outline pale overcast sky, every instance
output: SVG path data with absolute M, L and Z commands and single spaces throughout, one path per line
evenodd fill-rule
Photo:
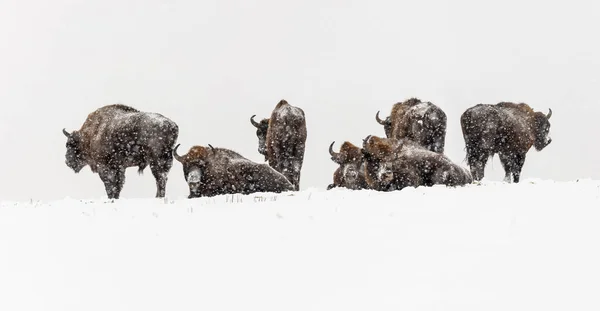
M 9 0 L 0 2 L 0 102 L 1 156 L 0 200 L 98 198 L 106 195 L 101 180 L 87 168 L 77 175 L 64 164 L 65 140 L 61 128 L 78 129 L 90 112 L 102 106 L 119 102 L 142 110 L 159 112 L 177 122 L 180 128 L 179 141 L 184 152 L 193 144 L 207 144 L 234 149 L 252 160 L 261 162 L 254 129 L 248 120 L 251 115 L 266 117 L 281 98 L 304 109 L 309 132 L 300 188 L 327 187 L 335 169 L 326 149 L 334 139 L 338 146 L 346 139 L 358 145 L 369 134 L 384 136 L 383 128 L 373 119 L 378 109 L 387 115 L 393 103 L 414 97 L 437 104 L 448 114 L 446 153 L 452 160 L 466 167 L 459 117 L 465 109 L 479 103 L 493 104 L 502 101 L 524 102 L 545 113 L 552 107 L 552 144 L 540 153 L 530 149 L 521 177 L 561 180 L 600 178 L 598 151 L 600 80 L 600 5 L 598 1 L 492 1 L 438 0 L 423 1 L 273 0 L 237 1 L 228 0 L 174 1 L 136 0 L 56 1 Z M 121 197 L 154 197 L 155 183 L 149 168 L 142 177 L 131 167 Z M 185 197 L 188 192 L 179 162 L 174 164 L 166 191 L 171 198 Z M 502 180 L 503 172 L 497 156 L 486 169 L 487 179 Z

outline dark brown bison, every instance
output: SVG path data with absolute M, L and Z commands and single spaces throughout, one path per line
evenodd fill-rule
M 434 152 L 440 153 L 444 153 L 447 121 L 446 115 L 442 109 L 430 102 L 423 102 L 416 98 L 412 98 L 405 101 L 394 104 L 392 108 L 391 113 L 385 120 L 380 119 L 378 110 L 376 117 L 377 122 L 384 126 L 386 137 L 405 140 L 406 139 L 411 140 Z
M 280 193 L 286 191 L 291 191 L 295 188 L 284 176 L 266 164 L 258 164 L 229 149 L 199 146 L 192 146 L 187 154 L 182 156 L 177 154 L 178 144 L 173 151 L 175 159 L 182 163 L 184 175 L 190 191 L 188 198 L 193 198 L 203 196 L 211 196 L 236 193 L 247 194 L 258 192 L 269 192 Z
M 293 184 L 296 191 L 299 190 L 301 170 L 303 163 L 307 133 L 306 123 L 304 111 L 300 108 L 290 105 L 286 100 L 281 100 L 274 109 L 269 119 L 264 119 L 259 122 L 254 121 L 255 114 L 250 119 L 251 123 L 257 128 L 256 132 L 259 142 L 258 152 L 265 156 L 265 160 L 268 161 L 269 165 L 282 174 Z
M 331 160 L 339 165 L 339 166 L 334 173 L 333 184 L 330 184 L 327 189 L 329 190 L 336 187 L 342 187 L 354 190 L 366 189 L 367 186 L 364 174 L 364 157 L 361 148 L 354 145 L 347 141 L 342 144 L 338 153 L 334 152 L 333 149 L 334 142 L 333 141 L 329 147 L 329 152 L 331 156 Z
M 505 172 L 505 181 L 519 183 L 520 175 L 528 150 L 533 146 L 539 152 L 552 142 L 549 136 L 550 125 L 549 120 L 552 114 L 552 109 L 546 114 L 539 112 L 535 112 L 531 107 L 524 103 L 517 104 L 509 102 L 501 102 L 495 105 L 479 104 L 468 109 L 462 114 L 460 119 L 462 131 L 466 147 L 466 159 L 475 180 L 480 181 L 484 176 L 484 172 L 487 160 L 495 154 L 499 154 L 500 160 Z
M 381 191 L 401 190 L 406 187 L 431 186 L 439 184 L 449 186 L 459 186 L 472 183 L 472 177 L 468 170 L 452 162 L 446 155 L 431 151 L 409 140 L 399 140 L 392 138 L 382 138 L 370 135 L 363 141 L 363 153 L 365 157 L 365 177 L 369 188 Z
M 70 133 L 63 129 L 63 133 L 67 137 L 66 148 L 66 165 L 77 173 L 88 164 L 93 172 L 98 173 L 105 186 L 106 192 L 109 199 L 118 199 L 124 184 L 126 168 L 138 166 L 140 175 L 148 164 L 156 180 L 157 191 L 155 197 L 164 197 L 168 174 L 172 166 L 173 160 L 172 153 L 173 147 L 178 137 L 178 127 L 176 123 L 160 114 L 148 112 L 142 112 L 134 108 L 119 104 L 102 107 L 89 114 L 81 128 Z

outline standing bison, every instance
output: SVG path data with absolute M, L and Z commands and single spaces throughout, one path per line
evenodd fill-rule
M 290 105 L 286 100 L 281 100 L 274 109 L 269 119 L 264 119 L 259 122 L 254 121 L 255 114 L 250 119 L 251 123 L 257 128 L 256 132 L 259 142 L 258 152 L 264 155 L 270 166 L 282 174 L 294 185 L 294 189 L 298 192 L 299 188 L 301 171 L 303 163 L 307 133 L 306 123 L 304 111 L 300 108 Z
M 539 152 L 551 143 L 549 135 L 550 125 L 549 120 L 552 114 L 552 109 L 546 114 L 539 112 L 535 112 L 531 107 L 524 103 L 517 104 L 509 102 L 501 102 L 495 105 L 479 104 L 468 109 L 462 114 L 460 120 L 467 153 L 466 159 L 475 180 L 480 181 L 484 176 L 484 171 L 488 158 L 498 153 L 505 172 L 505 181 L 519 183 L 520 175 L 528 150 L 533 146 Z
M 370 135 L 363 141 L 363 153 L 365 157 L 365 176 L 369 188 L 380 191 L 387 191 L 400 190 L 406 187 L 431 186 L 435 185 L 460 186 L 472 183 L 472 177 L 468 170 L 454 163 L 445 155 L 431 151 L 409 140 L 399 140 L 392 138 L 382 138 Z
M 334 152 L 333 149 L 334 142 L 333 141 L 329 147 L 329 152 L 331 156 L 331 160 L 339 165 L 339 166 L 334 173 L 333 184 L 330 184 L 327 189 L 329 190 L 336 187 L 342 187 L 354 190 L 366 189 L 367 186 L 364 174 L 364 157 L 361 148 L 358 147 L 347 141 L 342 144 L 338 153 Z
M 234 151 L 228 149 L 199 146 L 193 146 L 183 157 L 177 154 L 178 144 L 173 151 L 175 159 L 183 165 L 184 176 L 190 191 L 188 198 L 238 193 L 247 194 L 258 192 L 273 192 L 277 193 L 293 190 L 293 185 L 281 174 L 266 164 L 260 164 L 253 162 Z
M 444 153 L 447 121 L 446 115 L 442 109 L 430 102 L 423 102 L 416 98 L 412 98 L 405 101 L 394 104 L 390 115 L 384 120 L 380 119 L 378 110 L 376 115 L 376 119 L 379 124 L 383 125 L 387 138 L 404 139 L 409 139 L 423 146 L 427 149 L 434 152 L 440 153 Z
M 158 113 L 142 112 L 134 108 L 119 104 L 102 107 L 89 114 L 81 128 L 70 133 L 63 129 L 63 133 L 67 137 L 66 148 L 66 165 L 77 173 L 88 164 L 94 173 L 98 173 L 104 185 L 109 199 L 118 199 L 125 181 L 125 168 L 138 166 L 140 175 L 148 164 L 156 180 L 157 191 L 155 197 L 164 197 L 168 174 L 172 166 L 173 160 L 172 153 L 173 147 L 178 137 L 178 127 L 176 123 Z

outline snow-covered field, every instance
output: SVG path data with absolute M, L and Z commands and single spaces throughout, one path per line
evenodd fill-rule
M 124 199 L 114 202 L 67 199 L 51 202 L 1 202 L 0 207 L 0 310 L 100 310 L 104 311 L 131 310 L 329 310 L 598 310 L 600 286 L 600 182 L 592 180 L 558 182 L 529 179 L 517 184 L 491 182 L 454 189 L 441 187 L 411 189 L 390 193 L 336 189 L 329 191 L 314 189 L 288 195 L 271 194 L 193 199 Z

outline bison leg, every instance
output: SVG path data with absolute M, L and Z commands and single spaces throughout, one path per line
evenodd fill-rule
M 519 154 L 515 156 L 514 162 L 513 175 L 513 179 L 514 183 L 519 183 L 521 171 L 525 161 L 526 155 L 527 154 Z
M 282 167 L 282 173 L 290 182 L 294 186 L 294 190 L 297 191 L 298 189 L 298 185 L 294 167 L 295 161 L 294 161 L 290 159 L 285 159 L 284 162 L 283 160 L 284 164 Z
M 483 179 L 486 165 L 489 157 L 489 153 L 479 150 L 472 150 L 468 152 L 468 162 L 472 176 L 475 181 L 479 181 Z
M 525 160 L 526 154 L 516 154 L 506 155 L 500 154 L 500 159 L 505 171 L 505 177 L 504 181 L 509 183 L 513 182 L 518 183 L 520 179 L 520 174 Z
M 298 143 L 294 148 L 293 155 L 292 153 L 290 161 L 291 167 L 291 178 L 292 178 L 291 182 L 296 190 L 294 191 L 299 191 L 299 188 L 301 176 L 301 171 L 303 164 L 304 155 L 305 149 L 305 143 Z
M 291 178 L 293 179 L 292 184 L 294 185 L 295 191 L 299 191 L 299 187 L 301 174 L 302 160 L 297 159 L 292 161 L 291 160 L 292 167 Z
M 157 189 L 156 194 L 156 198 L 161 198 L 165 197 L 166 193 L 166 184 L 168 180 L 168 174 L 171 168 L 173 163 L 173 159 L 170 153 L 169 154 L 165 154 L 158 159 L 151 161 L 150 167 L 153 175 L 156 181 L 156 185 Z
M 121 190 L 122 190 L 125 180 L 125 168 L 119 168 L 101 167 L 98 172 L 100 177 L 104 184 L 107 195 L 109 199 L 119 199 Z
M 505 176 L 504 181 L 508 183 L 511 183 L 514 170 L 514 159 L 510 155 L 506 155 L 500 152 L 499 157 L 502 165 L 505 172 Z
M 277 171 L 283 175 L 293 186 L 297 192 L 298 186 L 297 178 L 296 176 L 294 166 L 295 161 L 290 157 L 285 155 L 274 161 L 273 165 L 269 165 Z

